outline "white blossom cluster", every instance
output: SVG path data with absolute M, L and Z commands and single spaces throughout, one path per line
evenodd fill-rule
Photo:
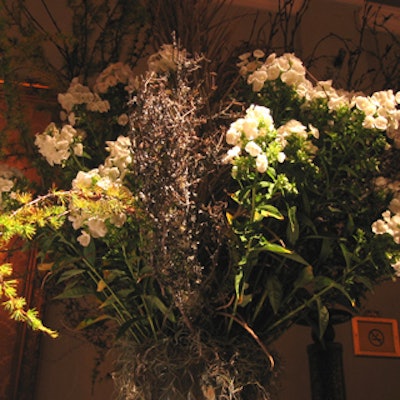
M 132 70 L 129 65 L 125 64 L 121 62 L 117 62 L 109 65 L 97 78 L 94 87 L 94 91 L 98 93 L 105 94 L 112 87 L 116 86 L 117 84 L 121 84 L 125 85 L 124 89 L 129 93 L 138 88 L 138 78 L 134 75 Z
M 106 149 L 110 154 L 106 159 L 103 166 L 101 167 L 103 175 L 111 176 L 114 181 L 122 180 L 126 174 L 127 170 L 129 166 L 132 162 L 132 146 L 131 141 L 128 137 L 120 135 L 116 141 L 106 141 Z
M 60 116 L 62 121 L 67 120 L 73 127 L 76 122 L 76 116 L 74 110 L 77 105 L 85 105 L 87 110 L 93 112 L 106 113 L 110 111 L 110 104 L 108 100 L 102 98 L 110 89 L 120 84 L 124 85 L 124 90 L 129 94 L 138 86 L 137 78 L 133 73 L 129 66 L 121 62 L 117 62 L 108 66 L 105 70 L 101 72 L 97 78 L 92 91 L 89 87 L 85 86 L 80 83 L 78 78 L 73 79 L 67 92 L 58 95 L 58 100 L 63 110 Z M 117 122 L 124 127 L 128 122 L 127 114 L 123 113 L 117 117 Z
M 61 120 L 65 121 L 66 120 L 73 126 L 75 125 L 76 121 L 74 110 L 77 105 L 86 105 L 86 109 L 89 111 L 104 113 L 109 111 L 110 105 L 107 100 L 103 100 L 97 92 L 92 92 L 89 87 L 84 85 L 79 82 L 79 78 L 74 78 L 71 83 L 66 93 L 62 93 L 58 94 L 58 101 L 62 108 L 60 116 Z
M 400 103 L 400 92 L 395 93 L 391 90 L 374 92 L 370 97 L 359 93 L 351 93 L 344 90 L 336 90 L 332 85 L 332 81 L 317 81 L 314 85 L 306 76 L 306 70 L 301 60 L 290 53 L 286 53 L 279 57 L 274 53 L 270 55 L 263 61 L 264 53 L 258 49 L 252 53 L 246 53 L 241 56 L 238 64 L 242 76 L 247 77 L 247 83 L 252 86 L 252 90 L 257 92 L 262 89 L 266 81 L 273 81 L 279 79 L 288 85 L 292 86 L 299 96 L 309 101 L 320 98 L 327 99 L 329 110 L 336 110 L 344 106 L 351 108 L 356 108 L 365 114 L 363 124 L 364 128 L 386 131 L 388 136 L 392 139 L 396 147 L 400 147 L 400 131 L 399 126 L 400 112 L 397 108 Z
M 241 55 L 239 65 L 241 75 L 247 79 L 247 82 L 255 93 L 261 91 L 267 81 L 280 80 L 293 88 L 297 94 L 307 102 L 311 102 L 317 99 L 326 99 L 329 110 L 336 111 L 343 107 L 361 111 L 363 115 L 363 127 L 367 129 L 374 129 L 384 132 L 392 140 L 395 147 L 400 148 L 400 111 L 397 107 L 400 103 L 400 92 L 395 93 L 391 90 L 379 91 L 367 96 L 361 93 L 351 93 L 344 90 L 336 90 L 332 85 L 332 81 L 318 81 L 314 83 L 307 79 L 307 73 L 301 61 L 292 54 L 286 53 L 279 57 L 274 53 L 265 58 L 265 54 L 259 50 Z M 244 149 L 251 155 L 257 157 L 264 157 L 261 148 L 251 142 L 256 136 L 254 132 L 261 134 L 261 119 L 254 118 L 254 113 L 250 112 L 243 120 L 239 120 L 233 123 L 227 134 L 226 141 L 235 146 L 229 151 L 224 161 L 233 162 L 243 152 L 242 140 L 246 137 Z M 383 212 L 382 218 L 373 223 L 372 229 L 375 234 L 390 234 L 395 242 L 400 244 L 400 182 L 391 182 L 381 177 L 377 182 L 378 186 L 394 193 L 394 197 L 390 204 L 389 209 Z M 313 126 L 305 127 L 299 122 L 292 120 L 277 129 L 277 135 L 275 140 L 280 140 L 284 150 L 288 135 L 296 134 L 305 139 L 309 134 L 318 139 L 319 133 Z M 319 150 L 310 142 L 305 141 L 303 145 L 308 146 L 307 151 L 312 154 Z M 267 163 L 257 162 L 257 170 L 261 172 L 265 171 Z M 400 277 L 400 260 L 392 265 Z
M 164 44 L 159 51 L 151 55 L 148 60 L 148 70 L 155 73 L 164 73 L 170 71 L 176 71 L 178 65 L 185 61 L 186 57 L 186 50 L 179 50 L 176 46 L 169 44 Z
M 104 164 L 87 172 L 79 171 L 76 177 L 72 182 L 72 192 L 81 194 L 87 198 L 94 198 L 97 204 L 94 211 L 89 207 L 83 207 L 79 206 L 79 202 L 72 202 L 70 206 L 70 212 L 69 219 L 72 223 L 73 228 L 77 230 L 81 229 L 81 233 L 78 239 L 79 243 L 83 246 L 88 246 L 92 237 L 97 238 L 104 237 L 107 233 L 107 222 L 117 227 L 121 227 L 127 219 L 126 214 L 116 208 L 108 207 L 107 192 L 117 193 L 121 191 L 133 198 L 133 196 L 127 188 L 122 184 L 122 179 L 129 165 L 132 161 L 131 148 L 131 144 L 129 138 L 121 136 L 115 141 L 107 141 L 107 150 L 111 153 L 106 159 Z
M 0 203 L 1 201 L 1 194 L 10 192 L 15 186 L 17 180 L 22 178 L 23 176 L 21 172 L 17 169 L 13 167 L 11 167 L 6 164 L 0 164 Z
M 383 177 L 379 177 L 375 182 L 377 187 L 384 190 L 388 190 L 394 194 L 392 199 L 389 204 L 389 208 L 382 213 L 382 218 L 375 221 L 372 225 L 372 231 L 376 234 L 380 235 L 384 234 L 388 234 L 392 236 L 395 243 L 400 244 L 400 181 L 391 181 Z M 395 269 L 397 277 L 400 277 L 400 259 L 391 265 Z
M 124 85 L 124 89 L 128 96 L 137 86 L 137 79 L 128 65 L 119 62 L 110 65 L 98 76 L 94 85 L 93 91 L 87 86 L 80 83 L 78 78 L 73 79 L 67 91 L 58 95 L 58 101 L 62 109 L 60 117 L 64 124 L 60 129 L 53 123 L 49 124 L 43 132 L 36 135 L 35 143 L 41 153 L 50 165 L 60 164 L 64 166 L 67 159 L 73 154 L 77 156 L 82 156 L 84 150 L 82 141 L 87 134 L 78 126 L 82 122 L 82 106 L 85 112 L 90 112 L 107 113 L 112 111 L 110 101 L 103 97 L 108 95 L 109 90 L 119 84 Z M 126 126 L 129 122 L 129 117 L 124 111 L 115 116 L 115 121 L 121 126 Z
M 35 144 L 38 148 L 39 152 L 44 156 L 48 163 L 52 166 L 56 164 L 61 164 L 69 158 L 72 153 L 78 156 L 83 155 L 82 135 L 72 126 L 66 123 L 60 130 L 54 123 L 50 123 L 42 133 L 36 135 L 35 140 Z
M 247 83 L 253 86 L 252 87 L 253 91 L 257 92 L 262 89 L 266 81 L 272 81 L 280 78 L 285 84 L 300 86 L 308 80 L 305 77 L 306 71 L 301 61 L 292 54 L 287 52 L 278 58 L 275 53 L 270 54 L 263 63 L 262 59 L 266 56 L 261 50 L 256 50 L 252 53 L 244 53 L 240 58 L 239 66 L 241 75 L 247 76 Z M 256 60 L 251 60 L 252 55 Z
M 273 161 L 277 161 L 281 163 L 285 161 L 286 156 L 283 150 L 286 146 L 288 137 L 292 135 L 297 136 L 304 139 L 306 150 L 310 155 L 316 152 L 315 146 L 308 140 L 311 136 L 318 137 L 319 133 L 317 129 L 311 126 L 307 129 L 303 124 L 295 120 L 291 120 L 275 130 L 274 123 L 269 109 L 263 106 L 251 105 L 246 111 L 245 116 L 233 122 L 228 130 L 226 134 L 226 140 L 228 144 L 234 146 L 227 153 L 222 162 L 235 164 L 237 158 L 247 154 L 255 158 L 255 164 L 256 170 L 260 173 L 266 172 L 269 162 L 269 157 L 273 157 Z

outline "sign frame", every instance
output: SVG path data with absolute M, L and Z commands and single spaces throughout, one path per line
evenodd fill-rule
M 354 353 L 357 356 L 395 357 L 400 357 L 400 345 L 398 323 L 396 319 L 373 317 L 361 317 L 352 317 L 352 326 Z

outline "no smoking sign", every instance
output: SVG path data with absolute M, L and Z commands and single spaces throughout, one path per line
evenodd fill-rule
M 400 357 L 400 348 L 398 326 L 397 320 L 384 318 L 358 317 L 354 317 L 352 321 L 353 337 L 354 351 L 356 355 L 378 356 L 391 357 Z

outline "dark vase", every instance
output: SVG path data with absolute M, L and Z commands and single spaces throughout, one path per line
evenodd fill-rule
M 346 322 L 350 320 L 351 314 L 344 310 L 339 310 L 334 309 L 329 310 L 330 320 L 322 339 L 318 338 L 312 331 L 313 343 L 307 346 L 307 351 L 308 355 L 311 391 L 311 400 L 346 400 L 345 382 L 343 360 L 343 347 L 340 343 L 334 342 L 335 338 L 334 325 Z

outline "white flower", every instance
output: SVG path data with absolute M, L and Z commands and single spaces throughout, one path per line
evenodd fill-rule
M 294 85 L 294 86 L 300 83 L 305 79 L 304 77 L 305 75 L 301 72 L 299 72 L 293 69 L 289 69 L 291 70 L 282 73 L 281 78 L 282 82 L 286 83 L 288 85 Z
M 110 222 L 114 225 L 119 228 L 123 226 L 127 219 L 127 218 L 126 214 L 122 213 L 118 213 L 120 214 L 115 214 L 110 218 Z
M 72 126 L 74 126 L 76 123 L 76 117 L 74 112 L 72 112 L 68 115 L 67 120 L 68 118 L 68 123 Z
M 271 115 L 270 111 L 267 107 L 255 105 L 251 105 L 246 111 L 246 115 L 245 120 L 258 121 L 258 125 L 262 125 L 264 127 L 268 130 L 270 130 L 274 129 L 273 119 Z
M 277 161 L 280 163 L 283 163 L 284 162 L 286 158 L 286 154 L 283 152 L 279 152 L 277 157 Z
M 375 128 L 381 130 L 386 130 L 388 126 L 388 122 L 387 118 L 383 117 L 384 116 L 380 116 L 376 118 L 375 117 L 374 124 Z
M 186 50 L 178 50 L 175 46 L 168 44 L 164 44 L 158 52 L 150 56 L 148 60 L 148 70 L 158 73 L 160 72 L 175 71 L 179 62 L 185 58 L 186 54 Z
M 260 146 L 253 141 L 249 141 L 246 145 L 245 147 L 245 151 L 251 155 L 252 157 L 256 157 L 262 153 L 262 150 Z
M 303 139 L 307 139 L 308 135 L 306 128 L 303 124 L 296 120 L 292 119 L 285 124 L 278 128 L 277 133 L 278 131 L 278 136 L 282 136 L 284 138 L 289 137 L 287 136 L 295 135 Z
M 116 86 L 119 83 L 126 84 L 134 79 L 133 73 L 131 69 L 128 65 L 121 62 L 117 62 L 109 65 L 97 78 L 94 86 L 94 90 L 99 93 L 106 93 L 110 87 Z
M 113 185 L 113 183 L 109 176 L 103 176 L 96 182 L 96 186 L 100 188 L 104 191 L 106 191 L 112 187 Z
M 238 146 L 234 146 L 233 148 L 229 149 L 226 155 L 223 159 L 222 162 L 225 163 L 229 163 L 231 162 L 240 155 L 241 151 L 241 148 Z
M 388 227 L 387 225 L 382 219 L 375 221 L 372 225 L 372 229 L 373 233 L 378 234 L 382 234 L 387 233 L 388 229 Z
M 380 176 L 376 178 L 374 182 L 376 187 L 381 188 L 385 188 L 388 184 L 388 179 L 382 176 Z
M 0 177 L 0 193 L 3 192 L 8 192 L 13 188 L 14 184 L 13 180 L 7 179 Z
M 96 97 L 94 100 L 95 101 L 88 102 L 86 106 L 88 111 L 103 113 L 105 113 L 109 111 L 110 109 L 110 105 L 108 101 L 106 100 L 100 100 L 102 99 Z
M 87 224 L 90 234 L 93 238 L 97 238 L 104 237 L 107 233 L 107 228 L 104 220 L 100 218 L 97 218 L 93 217 L 88 220 Z
M 354 99 L 355 104 L 358 109 L 362 111 L 366 114 L 366 116 L 370 115 L 374 115 L 377 109 L 376 105 L 373 104 L 369 98 L 362 96 L 356 96 Z
M 247 115 L 243 122 L 242 127 L 242 129 L 247 139 L 250 140 L 257 138 L 258 134 L 258 127 L 259 123 L 258 119 L 255 118 L 249 115 Z
M 268 160 L 265 154 L 263 153 L 261 154 L 259 154 L 256 159 L 256 167 L 258 172 L 263 173 L 267 170 L 268 166 Z
M 265 53 L 261 50 L 260 49 L 256 49 L 255 51 L 254 49 L 253 56 L 258 59 L 265 57 Z
M 400 214 L 400 199 L 398 198 L 393 198 L 390 203 L 389 206 L 390 211 L 395 214 Z
M 121 174 L 124 174 L 126 169 L 132 161 L 132 155 L 131 142 L 129 138 L 125 136 L 120 135 L 116 141 L 106 141 L 106 150 L 110 152 L 110 155 L 106 159 L 104 165 L 107 167 L 111 167 L 115 166 L 119 169 Z
M 239 143 L 241 136 L 241 132 L 236 128 L 237 124 L 232 123 L 226 134 L 226 142 L 231 145 L 235 145 Z
M 252 90 L 255 92 L 259 92 L 262 88 L 263 87 L 265 82 L 268 78 L 268 74 L 266 70 L 260 69 L 256 71 L 255 71 L 250 75 L 248 76 L 247 83 L 252 85 Z
M 364 120 L 362 124 L 363 127 L 369 129 L 374 129 L 375 127 L 375 118 L 371 115 L 367 115 Z
M 319 130 L 311 124 L 309 124 L 308 127 L 309 127 L 309 131 L 314 138 L 317 139 L 319 138 L 320 134 L 319 135 Z
M 89 245 L 91 238 L 91 237 L 86 231 L 82 231 L 80 236 L 77 239 L 80 244 L 85 247 L 87 247 Z
M 71 151 L 71 147 L 74 141 L 74 138 L 78 136 L 76 131 L 70 124 L 65 124 L 59 132 L 59 130 L 54 123 L 50 123 L 46 128 L 44 132 L 35 136 L 35 144 L 38 148 L 39 152 L 44 156 L 49 164 L 53 166 L 55 164 L 61 164 L 70 157 Z
M 83 154 L 83 144 L 81 143 L 75 143 L 73 147 L 73 151 L 75 155 L 81 157 Z
M 79 171 L 76 177 L 72 182 L 72 188 L 75 189 L 82 190 L 86 189 L 91 188 L 94 182 L 100 178 L 98 169 L 94 169 L 92 170 L 87 172 L 81 171 Z

